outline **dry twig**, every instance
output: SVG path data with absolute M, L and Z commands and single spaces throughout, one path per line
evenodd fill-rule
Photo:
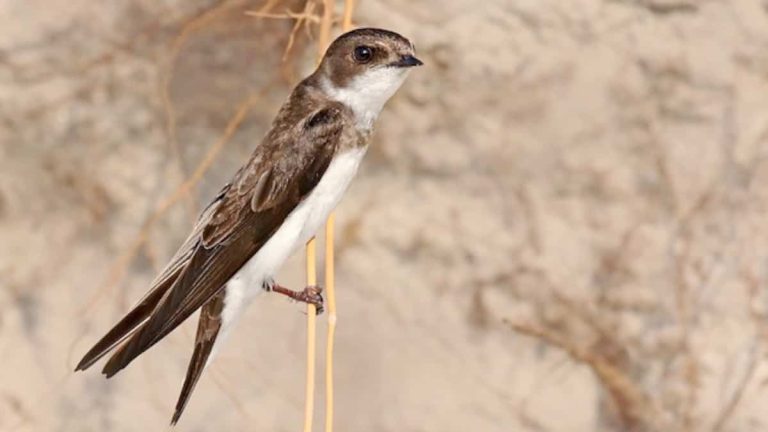
M 524 323 L 507 322 L 513 330 L 523 335 L 535 338 L 564 351 L 575 361 L 588 366 L 611 396 L 624 425 L 630 431 L 653 431 L 670 430 L 663 427 L 660 415 L 651 398 L 640 388 L 621 370 L 617 368 L 599 354 L 584 348 L 560 336 L 555 332 L 543 327 L 538 327 Z
M 243 0 L 223 0 L 193 19 L 186 22 L 172 43 L 165 73 L 161 85 L 161 99 L 166 118 L 166 135 L 172 154 L 182 174 L 186 176 L 184 165 L 176 134 L 176 116 L 175 109 L 171 100 L 170 86 L 176 61 L 182 48 L 191 35 L 193 33 L 203 28 L 225 11 L 232 7 L 242 4 Z M 187 203 L 189 214 L 194 219 L 196 204 L 190 189 L 185 189 L 182 194 Z

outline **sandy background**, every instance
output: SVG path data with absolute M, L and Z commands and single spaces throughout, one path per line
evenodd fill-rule
M 338 287 L 337 421 L 338 431 L 768 431 L 768 62 L 768 2 L 761 0 L 487 0 L 362 0 L 355 14 L 355 23 L 391 28 L 414 40 L 427 66 L 414 72 L 382 114 L 371 152 L 338 212 Z M 137 431 L 166 429 L 191 353 L 195 322 L 191 320 L 113 380 L 105 381 L 97 371 L 70 373 L 80 356 L 141 294 L 187 232 L 196 213 L 249 155 L 292 85 L 312 68 L 314 43 L 302 27 L 285 62 L 280 61 L 294 22 L 243 16 L 264 3 L 241 0 L 149 1 L 5 0 L 0 5 L 0 431 Z M 303 421 L 304 325 L 303 307 L 272 295 L 254 305 L 202 379 L 177 429 L 184 431 L 297 431 Z M 160 208 L 214 148 L 222 148 L 191 193 L 166 209 Z M 303 258 L 299 255 L 284 268 L 282 282 L 301 287 Z M 304 1 L 273 2 L 273 13 L 302 10 Z M 227 137 L 226 126 L 245 102 L 244 121 Z M 134 247 L 142 231 L 147 241 Z

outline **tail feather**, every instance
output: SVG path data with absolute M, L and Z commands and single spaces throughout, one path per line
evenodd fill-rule
M 201 249 L 196 249 L 188 258 L 185 268 L 179 272 L 164 296 L 159 301 L 150 315 L 131 337 L 117 349 L 104 366 L 102 373 L 110 378 L 124 368 L 140 355 L 146 351 L 172 331 L 199 307 L 189 308 L 180 311 L 179 305 L 185 301 L 194 289 L 199 271 L 203 266 L 204 261 L 209 252 Z
M 210 357 L 214 345 L 217 338 L 222 324 L 221 315 L 224 306 L 225 292 L 223 289 L 201 309 L 194 351 L 189 364 L 185 379 L 171 422 L 172 426 L 177 423 Z
M 83 371 L 87 369 L 122 342 L 134 334 L 151 315 L 163 297 L 176 280 L 181 269 L 177 269 L 179 270 L 165 278 L 152 290 L 102 338 L 87 352 L 75 368 L 75 371 Z

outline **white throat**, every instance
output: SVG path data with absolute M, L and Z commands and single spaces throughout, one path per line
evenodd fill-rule
M 321 83 L 323 90 L 330 99 L 340 102 L 351 109 L 355 115 L 357 129 L 370 130 L 387 100 L 393 95 L 402 84 L 408 73 L 408 69 L 393 67 L 378 67 L 353 78 L 345 87 L 338 87 L 325 77 Z

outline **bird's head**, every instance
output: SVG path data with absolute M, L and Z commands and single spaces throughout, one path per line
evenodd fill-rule
M 361 28 L 341 35 L 329 46 L 317 71 L 322 89 L 330 98 L 341 102 L 350 107 L 362 121 L 372 121 L 377 116 L 384 104 L 401 85 L 411 68 L 424 64 L 415 55 L 414 46 L 408 39 L 394 32 L 372 28 Z

